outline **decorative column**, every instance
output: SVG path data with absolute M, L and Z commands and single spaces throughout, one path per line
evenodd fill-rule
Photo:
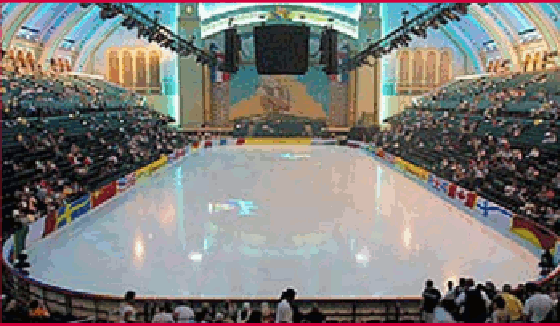
M 349 126 L 353 126 L 361 118 L 364 113 L 368 114 L 372 114 L 376 117 L 375 124 L 379 124 L 379 119 L 381 96 L 380 92 L 382 79 L 381 77 L 380 60 L 372 57 L 368 57 L 369 65 L 364 65 L 356 70 L 355 103 L 355 113 L 353 118 L 349 122 Z M 381 26 L 380 3 L 362 3 L 359 21 L 359 41 L 358 50 L 363 50 L 368 44 L 373 42 L 381 37 Z
M 205 122 L 205 115 L 204 113 L 209 101 L 205 96 L 209 96 L 210 92 L 206 88 L 206 84 L 202 81 L 210 78 L 205 78 L 210 72 L 203 73 L 203 66 L 197 65 L 194 57 L 179 57 L 179 123 L 180 127 L 195 127 L 199 126 Z M 199 3 L 179 3 L 178 30 L 178 35 L 186 39 L 195 36 L 195 46 L 200 47 L 201 45 L 199 7 Z

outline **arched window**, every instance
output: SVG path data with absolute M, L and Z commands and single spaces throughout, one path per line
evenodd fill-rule
M 399 83 L 406 86 L 409 84 L 409 51 L 402 51 L 400 55 L 399 64 Z
M 436 86 L 437 60 L 437 55 L 435 51 L 429 51 L 427 55 L 427 61 L 426 59 L 427 68 L 426 79 L 428 86 L 432 87 Z
M 439 82 L 440 84 L 444 84 L 448 82 L 451 78 L 451 53 L 448 51 L 443 51 L 441 55 L 440 65 Z
M 136 86 L 139 87 L 145 87 L 147 86 L 147 82 L 146 53 L 143 51 L 138 50 L 137 52 L 136 50 Z
M 424 67 L 425 67 L 423 58 L 422 53 L 422 51 L 418 50 L 419 51 L 415 51 L 414 55 L 413 64 L 413 83 L 417 84 L 418 85 L 423 85 L 424 83 L 423 79 L 424 77 Z
M 123 50 L 123 62 L 122 66 L 123 72 L 123 86 L 128 87 L 132 87 L 134 84 L 133 58 L 132 53 L 129 51 L 125 50 L 124 52 Z
M 111 50 L 109 53 L 109 74 L 108 78 L 110 82 L 118 84 L 120 84 L 120 67 L 119 52 L 115 50 Z
M 150 83 L 149 87 L 156 87 L 154 88 L 160 87 L 160 57 L 158 52 L 156 51 L 150 51 L 149 58 Z

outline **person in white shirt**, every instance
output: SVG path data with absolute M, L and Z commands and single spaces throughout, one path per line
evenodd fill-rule
M 292 308 L 290 304 L 290 299 L 291 301 L 290 295 L 287 291 L 283 291 L 280 300 L 281 300 L 277 308 L 276 319 L 276 323 L 293 323 L 293 313 Z
M 134 306 L 134 304 L 135 292 L 131 291 L 128 291 L 125 295 L 125 303 L 121 304 L 121 306 L 119 310 L 119 322 L 122 323 L 135 322 L 136 312 Z
M 530 283 L 526 285 L 527 292 L 532 295 L 526 300 L 524 308 L 524 314 L 527 321 L 534 323 L 539 323 L 545 321 L 545 320 L 552 309 L 554 305 L 554 301 L 550 297 L 549 295 L 541 293 L 539 288 L 537 284 L 533 283 Z
M 250 304 L 249 302 L 245 302 L 242 309 L 238 311 L 237 318 L 237 323 L 242 323 L 246 322 L 251 314 L 252 311 L 251 310 Z
M 152 320 L 152 323 L 174 323 L 173 315 L 170 312 L 171 308 L 166 302 L 165 306 L 163 306 L 159 307 L 159 310 L 157 314 L 155 314 Z
M 194 323 L 195 315 L 193 310 L 186 302 L 182 304 L 184 305 L 177 306 L 174 311 L 173 316 L 177 323 Z
M 291 308 L 287 300 L 284 298 L 279 304 L 277 309 L 276 318 L 276 323 L 292 323 L 293 316 Z

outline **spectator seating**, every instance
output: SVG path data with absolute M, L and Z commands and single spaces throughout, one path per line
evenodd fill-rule
M 554 71 L 457 81 L 421 98 L 413 105 L 401 113 L 386 119 L 392 129 L 383 132 L 374 128 L 353 128 L 348 135 L 350 139 L 373 142 L 385 150 L 471 190 L 477 190 L 485 197 L 515 212 L 529 217 L 549 227 L 556 227 L 556 231 L 560 232 L 560 181 L 558 153 L 560 153 L 560 145 L 557 140 L 560 123 L 558 117 L 560 87 L 560 72 Z

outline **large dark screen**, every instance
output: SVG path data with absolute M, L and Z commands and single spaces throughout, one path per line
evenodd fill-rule
M 254 28 L 254 37 L 256 57 L 257 70 L 259 74 L 277 75 L 281 74 L 286 75 L 301 75 L 306 73 L 308 68 L 308 60 L 310 31 L 309 27 L 303 26 L 271 25 L 273 26 L 258 26 Z

